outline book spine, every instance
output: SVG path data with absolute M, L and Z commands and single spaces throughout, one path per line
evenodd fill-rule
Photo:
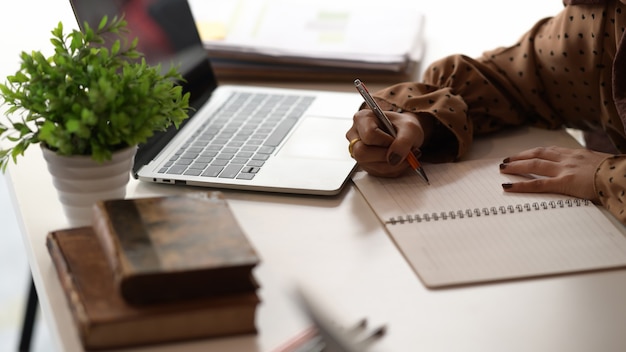
M 78 328 L 82 340 L 84 340 L 89 329 L 89 321 L 85 307 L 78 292 L 77 284 L 66 263 L 64 255 L 58 242 L 56 232 L 50 232 L 47 237 L 46 241 L 46 245 L 54 265 L 69 306 L 73 314 L 74 322 Z
M 430 213 L 416 214 L 412 214 L 404 216 L 393 217 L 384 222 L 391 225 L 409 223 L 414 223 L 460 219 L 493 215 L 501 215 L 535 211 L 539 211 L 559 208 L 588 206 L 593 205 L 590 200 L 580 199 L 563 199 L 565 200 L 547 201 L 510 205 L 505 205 L 488 207 L 463 209 Z
M 110 267 L 114 275 L 116 282 L 119 283 L 123 280 L 126 275 L 123 260 L 123 253 L 120 242 L 114 234 L 113 236 L 114 230 L 112 225 L 102 202 L 97 202 L 93 208 L 93 229 L 96 236 L 98 238 Z

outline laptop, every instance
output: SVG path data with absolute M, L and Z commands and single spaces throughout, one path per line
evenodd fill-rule
M 188 0 L 69 0 L 81 29 L 85 21 L 94 29 L 105 14 L 110 17 L 124 15 L 132 36 L 139 39 L 139 48 L 149 64 L 162 63 L 165 70 L 175 63 L 184 78 L 183 90 L 191 93 L 190 116 L 179 129 L 173 127 L 164 132 L 155 134 L 148 142 L 139 146 L 132 171 L 133 177 L 142 181 L 156 183 L 298 194 L 327 195 L 338 194 L 348 181 L 357 164 L 349 155 L 345 135 L 352 123 L 352 116 L 363 101 L 358 93 L 320 91 L 237 85 L 218 85 L 206 51 L 203 47 Z M 285 117 L 274 117 L 281 112 Z

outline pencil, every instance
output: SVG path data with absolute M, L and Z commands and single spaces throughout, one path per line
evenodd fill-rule
M 377 118 L 382 122 L 385 127 L 387 133 L 389 133 L 392 137 L 396 138 L 397 135 L 394 127 L 368 91 L 364 83 L 357 79 L 353 82 L 357 90 L 362 96 L 367 104 L 374 113 Z M 407 160 L 410 165 L 420 176 L 423 180 L 430 184 L 425 172 L 419 161 L 412 151 L 407 156 Z

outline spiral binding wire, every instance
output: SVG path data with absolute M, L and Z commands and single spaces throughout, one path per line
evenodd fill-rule
M 506 205 L 477 208 L 471 208 L 447 211 L 436 212 L 393 217 L 386 221 L 387 224 L 393 224 L 416 223 L 434 221 L 450 220 L 494 215 L 500 215 L 527 212 L 554 209 L 559 208 L 588 206 L 592 202 L 585 199 L 563 199 L 564 200 L 534 202 L 511 205 Z

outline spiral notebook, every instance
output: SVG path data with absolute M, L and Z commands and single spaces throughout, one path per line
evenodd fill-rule
M 504 193 L 500 184 L 513 181 L 521 177 L 499 174 L 500 159 L 486 159 L 442 164 L 425 165 L 431 184 L 427 186 L 417 174 L 394 179 L 373 177 L 360 170 L 353 177 L 354 182 L 386 229 L 400 251 L 427 287 L 441 287 L 614 268 L 626 266 L 626 240 L 622 225 L 616 224 L 599 208 L 589 201 L 559 195 Z

